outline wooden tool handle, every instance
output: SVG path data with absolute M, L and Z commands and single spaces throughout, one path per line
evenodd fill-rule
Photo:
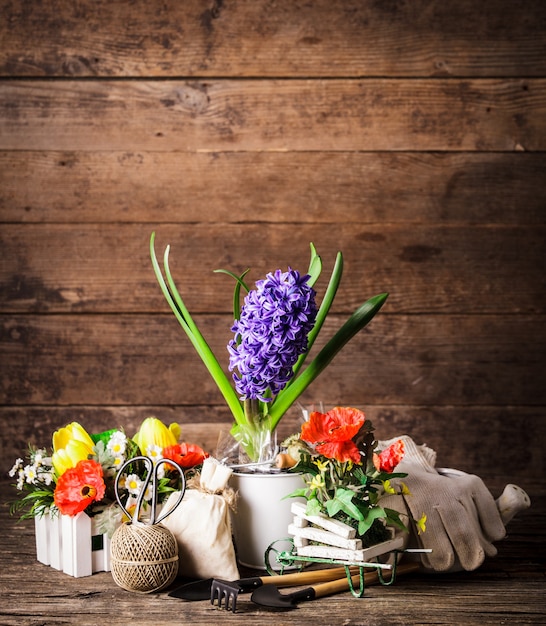
M 330 568 L 314 570 L 289 574 L 285 574 L 278 576 L 270 576 L 261 578 L 262 584 L 267 585 L 274 585 L 278 587 L 304 585 L 329 581 L 337 580 L 345 576 L 347 580 L 345 567 L 337 567 L 335 568 Z M 349 568 L 351 574 L 356 574 L 360 570 L 355 565 Z
M 315 592 L 315 598 L 323 597 L 344 591 L 349 590 L 349 581 L 347 577 L 318 585 L 313 588 Z M 419 569 L 419 563 L 409 563 L 407 564 L 397 565 L 396 571 L 396 575 L 405 574 Z M 364 573 L 364 582 L 365 586 L 378 583 L 379 579 L 376 569 L 372 572 Z M 353 584 L 357 586 L 360 585 L 360 574 L 351 576 Z

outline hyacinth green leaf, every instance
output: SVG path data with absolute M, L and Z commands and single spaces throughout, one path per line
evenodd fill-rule
M 362 329 L 370 322 L 380 309 L 388 297 L 388 293 L 382 293 L 371 298 L 358 308 L 328 342 L 303 372 L 288 386 L 279 393 L 270 410 L 270 414 L 273 428 L 275 428 L 284 414 L 295 401 L 329 364 L 337 353 Z
M 343 273 L 343 257 L 341 252 L 338 252 L 332 273 L 324 296 L 318 312 L 315 324 L 308 337 L 308 347 L 311 348 L 316 338 L 320 331 L 335 298 Z
M 228 270 L 220 269 L 214 270 L 215 273 L 222 273 L 226 274 L 230 276 L 236 281 L 236 285 L 234 289 L 233 300 L 233 313 L 234 319 L 238 320 L 240 317 L 240 291 L 242 287 L 248 294 L 249 288 L 243 280 L 243 279 L 250 270 L 249 268 L 239 276 Z
M 300 355 L 293 369 L 294 374 L 287 386 L 289 386 L 294 382 L 312 347 L 322 327 L 331 307 L 338 289 L 343 273 L 343 257 L 341 252 L 338 252 L 334 266 L 325 294 L 318 311 L 314 326 L 308 335 L 307 351 Z
M 189 336 L 197 351 L 212 377 L 216 383 L 229 406 L 236 421 L 239 422 L 245 419 L 244 413 L 238 397 L 225 374 L 216 357 L 212 351 L 186 308 L 173 280 L 169 269 L 168 258 L 169 247 L 166 247 L 164 262 L 165 271 L 170 290 L 176 305 L 182 313 L 190 330 Z
M 169 247 L 166 248 L 164 258 L 164 266 L 167 282 L 166 282 L 156 257 L 154 245 L 155 233 L 152 233 L 150 240 L 150 251 L 154 272 L 165 297 L 177 319 L 223 395 L 237 423 L 245 421 L 244 413 L 238 397 L 212 351 L 191 317 L 178 291 L 170 273 L 168 262 Z
M 316 249 L 313 243 L 310 243 L 311 255 L 308 271 L 310 277 L 307 282 L 309 286 L 313 286 L 316 282 L 321 274 L 322 268 L 322 262 L 321 258 L 317 253 Z
M 199 330 L 184 303 L 177 289 L 171 274 L 169 264 L 169 260 L 170 246 L 168 245 L 165 250 L 163 258 L 165 274 L 167 280 L 169 291 L 178 309 L 182 314 L 191 334 L 197 339 L 199 338 L 200 334 Z
M 185 319 L 181 311 L 178 310 L 165 281 L 155 253 L 154 240 L 155 242 L 155 232 L 152 232 L 150 240 L 150 253 L 152 262 L 152 266 L 157 280 L 164 295 L 175 315 L 185 331 L 189 334 L 189 328 Z

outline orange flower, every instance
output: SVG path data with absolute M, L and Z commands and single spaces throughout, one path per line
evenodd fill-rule
M 374 454 L 373 458 L 376 469 L 383 472 L 392 473 L 404 456 L 404 443 L 402 440 L 398 440 L 385 449 L 379 454 Z
M 325 456 L 343 462 L 350 460 L 357 464 L 361 462 L 359 450 L 352 439 L 357 434 L 364 423 L 365 419 L 364 413 L 354 408 L 336 407 L 325 414 L 317 412 L 311 413 L 309 420 L 302 425 L 300 438 L 309 443 L 316 444 L 316 451 Z
M 183 443 L 165 447 L 163 450 L 163 458 L 170 459 L 178 463 L 183 468 L 189 469 L 203 462 L 202 461 L 210 455 L 197 445 L 189 443 Z
M 100 501 L 104 497 L 105 491 L 105 485 L 103 479 L 103 471 L 101 466 L 97 461 L 91 460 L 81 460 L 74 467 L 67 470 L 61 475 L 57 483 L 54 495 L 54 502 L 62 514 L 74 516 L 85 509 L 88 505 L 95 501 Z

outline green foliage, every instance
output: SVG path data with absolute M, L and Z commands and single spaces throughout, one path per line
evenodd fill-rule
M 44 485 L 38 489 L 31 489 L 30 485 L 25 485 L 24 489 L 28 492 L 21 498 L 15 501 L 10 504 L 10 514 L 20 514 L 20 520 L 43 516 L 49 509 L 53 507 L 54 501 L 54 484 L 48 486 Z

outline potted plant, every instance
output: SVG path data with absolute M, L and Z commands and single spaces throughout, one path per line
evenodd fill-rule
M 384 494 L 409 493 L 403 481 L 396 489 L 391 479 L 407 477 L 406 473 L 394 472 L 404 455 L 404 441 L 400 438 L 381 450 L 374 436 L 374 427 L 361 410 L 350 407 L 336 407 L 325 413 L 313 411 L 302 425 L 300 432 L 287 439 L 283 444 L 293 462 L 291 471 L 303 472 L 305 485 L 289 496 L 305 498 L 305 516 L 309 519 L 329 518 L 353 529 L 353 556 L 358 556 L 356 550 L 365 550 L 385 541 L 387 546 L 395 528 L 407 530 L 398 512 L 382 505 L 381 498 Z M 327 542 L 329 533 L 324 533 L 324 545 L 305 547 L 299 553 L 320 556 L 336 554 L 336 549 L 332 549 Z M 425 515 L 415 523 L 420 532 L 424 529 L 426 520 Z M 296 533 L 306 537 L 306 529 L 299 533 L 296 528 Z M 308 536 L 316 538 L 318 534 L 311 531 Z
M 216 270 L 232 277 L 235 282 L 233 302 L 233 338 L 228 345 L 230 379 L 191 316 L 179 292 L 169 267 L 170 246 L 166 246 L 161 267 L 155 252 L 155 232 L 150 236 L 150 252 L 153 269 L 161 289 L 175 316 L 221 392 L 232 414 L 233 422 L 230 432 L 243 454 L 239 463 L 249 461 L 262 469 L 273 461 L 274 433 L 284 415 L 306 389 L 326 368 L 338 352 L 373 319 L 388 297 L 387 293 L 378 294 L 365 302 L 353 313 L 309 363 L 307 358 L 324 324 L 337 292 L 343 272 L 343 256 L 339 251 L 320 306 L 316 301 L 314 286 L 322 271 L 322 262 L 312 242 L 308 272 L 304 274 L 290 268 L 285 272 L 278 269 L 257 282 L 252 290 L 245 281 L 248 270 L 239 275 L 224 269 Z M 234 532 L 241 562 L 252 567 L 263 566 L 263 554 L 270 541 L 278 537 L 278 529 L 284 534 L 290 517 L 290 504 L 282 501 L 282 497 L 294 489 L 292 484 L 280 489 L 275 482 L 266 486 L 247 484 L 244 473 L 234 472 L 232 483 L 241 495 L 238 514 L 234 518 Z M 275 475 L 291 481 L 294 476 L 284 473 Z M 261 499 L 257 504 L 250 501 L 251 492 Z M 253 474 L 249 479 L 253 483 L 259 482 Z M 277 519 L 277 526 L 272 525 L 272 519 Z

